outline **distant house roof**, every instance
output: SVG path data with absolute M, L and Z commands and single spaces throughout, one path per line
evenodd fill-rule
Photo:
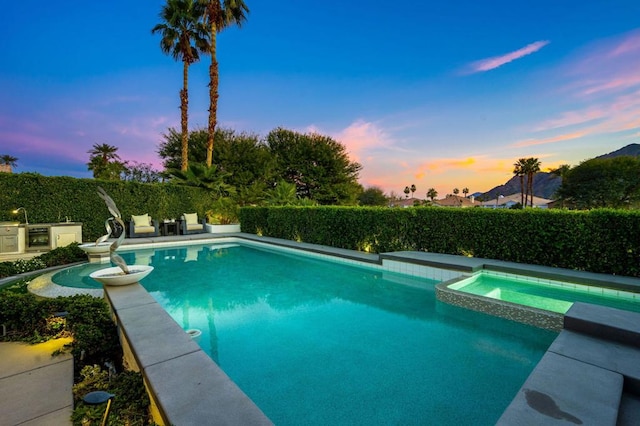
M 520 193 L 518 193 L 505 196 L 501 196 L 496 199 L 486 201 L 482 203 L 482 207 L 493 208 L 509 208 L 517 204 L 521 203 L 522 197 Z M 552 202 L 552 200 L 534 196 L 533 199 L 533 206 L 537 208 L 548 208 L 548 204 Z
M 463 197 L 456 195 L 452 194 L 448 194 L 445 198 L 439 200 L 435 200 L 432 204 L 436 206 L 447 207 L 473 207 L 480 206 L 480 203 L 475 201 L 474 197 Z

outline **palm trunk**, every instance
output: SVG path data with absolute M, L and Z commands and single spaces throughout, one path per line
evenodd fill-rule
M 212 161 L 214 138 L 217 121 L 217 103 L 219 95 L 218 90 L 219 77 L 218 64 L 216 56 L 216 40 L 217 30 L 214 19 L 211 19 L 210 49 L 211 61 L 209 69 L 210 78 L 209 91 L 210 100 L 208 126 L 207 153 L 206 163 L 208 167 L 211 167 Z
M 520 203 L 523 208 L 526 207 L 524 195 L 525 191 L 524 184 L 524 175 L 522 174 L 519 175 L 520 180 L 521 194 L 521 203 Z
M 533 185 L 534 173 L 531 173 L 529 177 L 529 184 L 530 202 L 530 207 L 533 207 Z
M 185 60 L 183 63 L 183 88 L 180 93 L 181 105 L 181 119 L 182 141 L 181 166 L 181 171 L 186 171 L 188 168 L 188 71 L 189 63 Z

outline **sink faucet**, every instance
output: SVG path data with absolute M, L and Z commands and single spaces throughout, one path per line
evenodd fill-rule
M 12 213 L 17 214 L 21 209 L 24 213 L 25 219 L 25 224 L 28 225 L 27 211 L 26 210 L 24 207 L 20 207 L 12 211 L 14 212 Z
M 71 221 L 69 216 L 65 216 L 65 219 L 67 223 L 70 223 Z

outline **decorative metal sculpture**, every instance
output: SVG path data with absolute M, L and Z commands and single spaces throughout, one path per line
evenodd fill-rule
M 105 227 L 107 228 L 108 234 L 99 238 L 96 242 L 96 244 L 109 238 L 112 232 L 112 230 L 108 221 L 113 220 L 119 224 L 124 231 L 125 225 L 121 217 L 121 214 L 114 201 L 106 192 L 103 188 L 98 187 L 98 194 L 105 202 L 109 211 L 113 216 L 106 220 Z M 122 257 L 116 253 L 116 251 L 123 241 L 125 237 L 125 232 L 123 231 L 117 239 L 117 240 L 112 243 L 110 247 L 110 257 L 111 261 L 121 268 L 126 275 L 130 273 L 128 266 Z

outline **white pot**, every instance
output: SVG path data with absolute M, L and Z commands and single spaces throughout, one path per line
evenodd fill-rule
M 129 265 L 130 274 L 125 274 L 119 266 L 101 269 L 90 274 L 89 276 L 105 285 L 116 286 L 120 286 L 132 284 L 138 282 L 148 275 L 154 269 L 153 266 L 145 265 Z
M 85 253 L 90 254 L 98 254 L 109 253 L 112 242 L 103 242 L 96 245 L 95 243 L 87 243 L 77 246 L 82 249 Z
M 215 224 L 208 224 L 207 222 L 206 227 L 208 233 L 236 233 L 240 232 L 240 224 L 229 224 L 225 225 Z

